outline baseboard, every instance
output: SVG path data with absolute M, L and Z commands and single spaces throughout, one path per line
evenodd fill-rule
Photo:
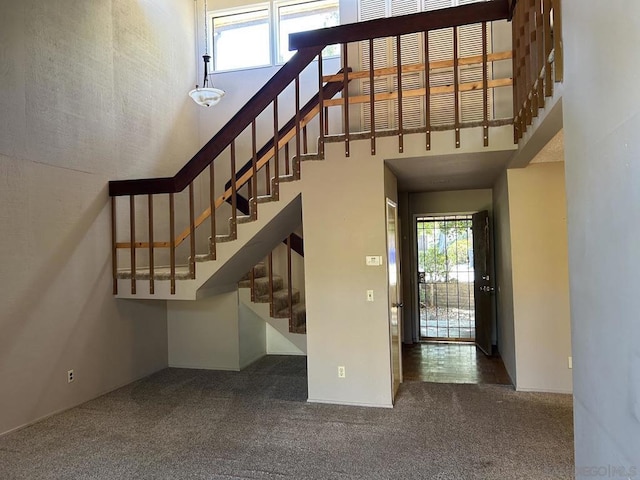
M 234 371 L 240 371 L 240 368 L 227 367 L 209 366 L 196 365 L 180 364 L 172 364 L 167 367 L 170 368 L 175 368 L 190 369 L 201 370 Z
M 543 393 L 562 394 L 573 395 L 573 391 L 565 389 L 545 389 L 527 388 L 515 387 L 515 391 L 519 392 L 532 393 Z
M 353 406 L 357 407 L 378 408 L 384 408 L 393 409 L 393 404 L 374 404 L 358 402 L 349 402 L 330 400 L 316 399 L 312 399 L 311 398 L 307 399 L 308 404 L 309 403 L 323 404 L 336 405 Z
M 296 356 L 307 356 L 307 354 L 299 350 L 295 351 L 286 351 L 279 350 L 275 351 L 267 351 L 267 355 L 277 355 Z

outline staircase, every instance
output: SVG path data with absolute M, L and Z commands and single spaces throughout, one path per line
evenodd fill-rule
M 113 293 L 121 298 L 193 300 L 253 284 L 252 299 L 256 302 L 270 302 L 272 316 L 289 318 L 290 331 L 304 331 L 305 310 L 294 292 L 283 294 L 279 278 L 267 276 L 262 259 L 301 224 L 303 187 L 300 181 L 302 161 L 324 160 L 326 142 L 343 143 L 345 159 L 368 143 L 368 154 L 374 156 L 379 142 L 397 136 L 397 156 L 419 156 L 432 150 L 436 132 L 451 132 L 454 149 L 463 148 L 460 132 L 464 129 L 479 131 L 485 147 L 490 145 L 490 131 L 513 126 L 513 118 L 497 118 L 488 106 L 488 91 L 512 85 L 512 78 L 488 78 L 490 64 L 512 58 L 512 52 L 489 53 L 485 37 L 482 55 L 460 57 L 455 41 L 452 60 L 430 60 L 428 45 L 429 32 L 479 23 L 486 29 L 487 23 L 510 18 L 514 1 L 496 0 L 440 10 L 358 23 L 291 35 L 290 46 L 298 52 L 263 86 L 199 152 L 174 177 L 110 181 L 109 188 L 112 204 Z M 372 57 L 366 70 L 360 70 L 347 58 L 348 45 L 368 45 L 371 56 L 374 39 L 391 38 L 395 44 L 396 60 L 392 66 L 375 69 Z M 462 115 L 464 92 L 483 92 L 484 110 L 480 121 L 466 122 Z M 342 69 L 334 75 L 323 74 L 322 49 L 331 44 L 343 45 Z M 453 123 L 434 124 L 431 115 L 441 95 L 454 95 Z M 408 34 L 422 42 L 425 51 L 421 61 L 404 61 L 401 48 Z M 545 72 L 534 86 L 535 102 L 520 93 L 513 98 L 524 99 L 526 116 L 544 104 Z M 392 92 L 360 91 L 361 82 L 392 77 L 397 88 Z M 418 101 L 425 105 L 422 125 L 410 124 L 403 114 L 403 104 Z M 396 113 L 391 127 L 378 130 L 375 115 L 382 105 L 391 105 Z M 482 81 L 465 82 L 460 74 L 465 65 L 482 65 L 484 74 Z M 302 106 L 303 74 L 317 76 L 316 93 Z M 352 117 L 354 106 L 366 109 L 370 127 L 363 131 L 353 127 L 359 122 Z M 435 80 L 442 71 L 451 71 L 453 83 L 435 85 Z M 423 142 L 406 145 L 403 139 L 410 134 L 420 134 Z M 522 42 L 544 37 L 544 29 L 536 35 L 518 36 Z M 417 73 L 422 76 L 421 84 L 401 80 Z M 246 153 L 251 159 L 238 168 L 237 157 Z M 552 55 L 548 61 L 539 57 L 538 62 L 551 71 Z M 532 45 L 518 45 L 518 52 L 532 52 Z M 280 121 L 285 110 L 294 110 L 288 121 Z M 538 21 L 536 15 L 527 11 L 524 18 Z M 526 127 L 527 118 L 518 124 L 519 133 Z M 519 73 L 521 59 L 512 59 Z M 271 291 L 265 290 L 265 284 L 272 284 Z M 517 104 L 515 112 L 524 111 Z M 258 147 L 261 138 L 268 140 Z
M 305 305 L 301 301 L 301 295 L 299 289 L 289 288 L 292 282 L 289 278 L 287 287 L 282 276 L 269 273 L 266 263 L 262 262 L 253 267 L 239 282 L 239 288 L 249 288 L 251 302 L 269 304 L 269 310 L 271 318 L 284 318 L 289 319 L 289 333 L 306 334 L 306 312 Z

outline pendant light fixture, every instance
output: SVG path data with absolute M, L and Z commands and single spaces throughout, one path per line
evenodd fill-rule
M 207 107 L 216 105 L 226 93 L 222 90 L 209 85 L 209 75 L 208 68 L 211 57 L 208 53 L 208 46 L 209 42 L 208 33 L 207 4 L 207 0 L 204 0 L 204 26 L 205 48 L 205 53 L 202 58 L 204 63 L 204 75 L 202 87 L 196 86 L 196 88 L 190 91 L 189 95 L 198 105 Z M 196 19 L 196 36 L 197 34 L 197 17 Z

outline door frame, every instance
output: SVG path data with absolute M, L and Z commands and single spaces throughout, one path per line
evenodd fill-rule
M 402 288 L 401 269 L 400 238 L 398 203 L 387 197 L 385 199 L 385 225 L 386 235 L 385 235 L 387 259 L 386 265 L 387 281 L 387 291 L 389 338 L 391 393 L 392 403 L 395 399 L 397 388 L 403 382 L 402 360 L 402 326 L 403 322 L 402 307 Z M 389 263 L 389 207 L 393 208 L 394 213 L 395 235 L 395 255 L 396 277 L 396 301 L 394 306 L 391 297 L 391 289 Z M 397 322 L 397 350 L 398 373 L 397 384 L 394 372 L 394 356 L 392 311 L 395 307 Z
M 411 326 L 412 340 L 415 343 L 420 343 L 420 321 L 419 298 L 419 288 L 417 266 L 418 251 L 417 250 L 417 219 L 423 217 L 463 215 L 473 215 L 481 210 L 469 210 L 471 211 L 440 212 L 418 213 L 413 213 L 411 217 L 411 231 L 410 235 L 411 249 L 411 262 L 409 276 L 410 280 L 411 302 L 411 313 L 410 324 L 405 326 Z M 492 300 L 492 314 L 493 318 L 492 331 L 492 343 L 496 346 L 497 340 L 497 318 L 495 304 L 495 293 Z M 494 288 L 496 284 L 495 252 L 492 253 L 493 260 L 489 267 L 493 280 Z M 492 248 L 495 248 L 493 227 L 489 232 Z M 489 211 L 490 228 L 492 226 L 492 212 Z

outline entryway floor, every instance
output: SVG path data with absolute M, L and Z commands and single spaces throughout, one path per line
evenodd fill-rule
M 454 343 L 419 343 L 410 345 L 403 345 L 403 380 L 442 383 L 500 384 L 505 385 L 511 384 L 503 363 L 500 357 L 486 357 L 474 344 Z

